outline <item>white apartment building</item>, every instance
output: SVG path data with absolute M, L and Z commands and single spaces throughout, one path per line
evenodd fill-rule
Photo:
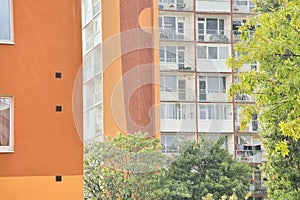
M 260 200 L 267 196 L 262 181 L 263 177 L 261 172 L 256 166 L 264 161 L 263 148 L 259 140 L 257 115 L 253 115 L 252 121 L 248 125 L 246 130 L 240 131 L 239 115 L 242 106 L 246 104 L 254 104 L 253 97 L 242 94 L 234 94 L 234 99 L 229 99 L 227 91 L 233 81 L 238 81 L 237 73 L 226 66 L 227 56 L 239 54 L 234 49 L 235 42 L 239 41 L 238 27 L 245 23 L 247 16 L 252 15 L 251 11 L 255 5 L 249 0 L 157 0 L 159 17 L 158 22 L 159 26 L 160 90 L 160 126 L 162 150 L 165 153 L 177 153 L 181 141 L 187 138 L 194 139 L 201 135 L 213 138 L 225 136 L 226 140 L 224 146 L 239 161 L 249 163 L 256 169 L 253 176 L 253 200 Z M 102 92 L 103 85 L 102 81 L 103 65 L 102 61 L 101 0 L 82 0 L 83 58 L 83 84 L 84 136 L 85 140 L 96 138 L 103 141 L 103 102 Z M 258 70 L 258 63 L 246 64 L 240 69 L 241 71 Z
M 83 58 L 83 64 L 82 68 L 83 74 L 83 97 L 84 131 L 84 140 L 93 139 L 97 138 L 102 141 L 103 140 L 102 123 L 103 119 L 102 118 L 102 74 L 103 70 L 102 55 L 102 41 L 101 22 L 102 24 L 101 15 L 101 0 L 82 0 L 82 16 Z
M 254 186 L 252 199 L 260 200 L 264 198 L 266 194 L 262 181 L 261 171 L 257 170 L 256 166 L 264 161 L 263 148 L 257 135 L 258 127 L 257 115 L 253 115 L 252 121 L 248 125 L 246 130 L 240 131 L 239 114 L 243 105 L 254 103 L 252 97 L 241 94 L 234 94 L 234 99 L 229 99 L 227 91 L 233 81 L 238 81 L 237 73 L 226 66 L 226 60 L 228 56 L 238 54 L 234 49 L 235 42 L 239 41 L 238 27 L 245 23 L 247 16 L 252 15 L 251 10 L 256 6 L 249 0 L 159 0 L 159 10 L 160 67 L 161 97 L 160 95 L 161 141 L 164 153 L 172 153 L 177 152 L 181 142 L 186 138 L 194 139 L 203 134 L 208 137 L 215 138 L 225 135 L 226 141 L 224 145 L 237 160 L 250 163 L 256 169 L 253 176 Z M 239 71 L 258 70 L 257 64 L 245 64 Z

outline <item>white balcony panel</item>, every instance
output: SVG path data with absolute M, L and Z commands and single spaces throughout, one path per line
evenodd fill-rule
M 228 95 L 225 93 L 207 93 L 206 96 L 207 100 L 206 98 L 206 101 L 219 102 L 225 102 L 229 101 L 228 99 Z
M 197 70 L 201 72 L 231 72 L 231 68 L 230 70 L 226 65 L 226 60 L 217 60 L 201 59 L 197 59 Z
M 230 1 L 217 1 L 211 0 L 197 0 L 196 5 L 196 11 L 201 12 L 230 12 Z
M 195 132 L 196 130 L 196 124 L 195 120 L 172 120 L 166 119 L 168 120 L 161 120 L 161 125 L 160 123 L 161 131 L 164 132 Z
M 198 127 L 198 131 L 201 132 L 233 132 L 233 121 L 231 120 L 199 120 Z

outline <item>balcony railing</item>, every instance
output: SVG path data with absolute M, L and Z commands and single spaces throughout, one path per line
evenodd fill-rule
M 194 30 L 190 29 L 180 29 L 170 28 L 166 28 L 164 29 L 160 29 L 159 32 L 160 40 L 167 40 L 184 41 L 193 41 L 194 39 Z
M 254 102 L 254 101 L 253 97 L 249 96 L 250 95 L 240 94 L 242 95 L 238 94 L 235 96 L 235 102 Z
M 255 4 L 251 1 L 253 0 L 233 0 L 233 12 L 238 13 L 248 13 L 253 12 L 251 11 L 255 8 Z
M 241 41 L 241 33 L 237 30 L 233 30 L 233 41 L 236 42 Z M 255 31 L 250 31 L 248 37 L 251 38 L 253 37 Z
M 224 30 L 206 29 L 207 30 L 202 29 L 198 29 L 197 41 L 198 40 L 200 42 L 230 42 L 230 30 Z
M 261 163 L 262 161 L 263 150 L 261 149 L 261 145 L 257 144 L 258 145 L 246 144 L 242 144 L 244 145 L 237 144 L 236 156 L 237 160 L 239 160 L 243 162 L 257 163 Z
M 167 62 L 161 59 L 160 62 L 160 70 L 165 71 L 172 71 L 176 70 L 183 71 L 194 71 L 194 62 L 196 62 L 192 59 L 176 58 L 172 59 L 167 59 Z
M 175 92 L 161 92 L 160 96 L 161 100 L 174 101 L 191 101 L 195 100 L 195 91 L 191 89 L 179 89 Z
M 171 0 L 167 1 L 165 0 L 161 0 L 164 2 L 160 2 L 158 6 L 159 10 L 165 10 L 182 11 L 193 11 L 193 0 L 188 0 L 182 1 L 180 2 L 176 0 Z

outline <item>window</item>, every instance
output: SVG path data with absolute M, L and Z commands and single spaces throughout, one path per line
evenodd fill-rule
M 185 143 L 194 139 L 194 135 L 187 133 L 181 133 L 179 134 L 162 134 L 161 137 L 162 152 L 165 153 L 177 153 L 182 146 L 187 144 Z
M 174 75 L 161 75 L 160 78 L 160 91 L 163 92 L 177 92 L 177 77 Z
M 160 46 L 160 62 L 170 62 L 177 63 L 175 62 L 183 63 L 185 58 L 185 47 L 183 46 Z
M 223 104 L 200 104 L 199 107 L 199 114 L 198 116 L 200 120 L 232 120 L 231 114 L 232 112 L 231 108 L 232 109 L 231 105 Z
M 164 103 L 166 104 L 161 104 L 160 111 L 161 119 L 178 120 L 187 120 L 194 119 L 195 108 L 195 104 L 182 104 L 168 103 Z
M 224 19 L 212 18 L 198 18 L 198 36 L 204 35 L 204 32 L 209 35 L 224 35 Z M 199 37 L 199 41 L 204 41 L 201 39 L 205 39 L 203 37 Z
M 0 152 L 12 152 L 13 150 L 13 102 L 11 97 L 0 97 Z
M 13 43 L 13 25 L 12 8 L 12 0 L 0 0 L 0 43 Z
M 208 47 L 208 59 L 218 59 L 218 54 L 217 47 Z
M 202 46 L 197 46 L 197 58 L 200 59 L 214 59 L 214 60 L 218 59 L 223 60 L 228 58 L 228 56 L 229 52 L 228 47 L 222 46 L 217 47 L 213 46 L 204 46 L 200 45 Z
M 219 59 L 227 59 L 228 57 L 228 48 L 226 47 L 219 47 Z
M 208 93 L 225 93 L 226 91 L 226 77 L 215 77 L 211 76 L 213 77 L 207 77 Z

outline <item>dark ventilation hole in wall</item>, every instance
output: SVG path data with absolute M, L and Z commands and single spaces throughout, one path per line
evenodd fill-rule
M 56 72 L 55 74 L 55 78 L 60 79 L 62 78 L 62 73 L 60 72 Z
M 56 106 L 56 112 L 62 112 L 62 106 Z
M 62 180 L 62 176 L 56 176 L 56 182 L 61 182 Z

